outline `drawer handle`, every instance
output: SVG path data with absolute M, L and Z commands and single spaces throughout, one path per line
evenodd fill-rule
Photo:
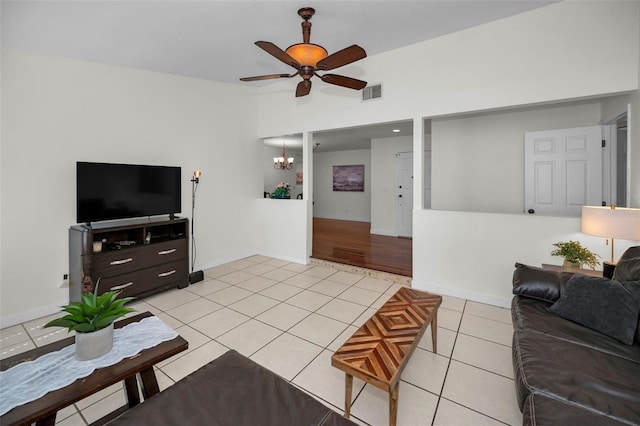
M 157 253 L 160 255 L 165 255 L 170 254 L 176 252 L 176 249 L 174 248 L 172 249 L 171 249 L 160 251 Z
M 172 270 L 170 271 L 158 274 L 158 277 L 166 277 L 171 275 L 177 272 L 175 271 L 177 270 Z
M 121 285 L 115 286 L 110 288 L 111 291 L 114 291 L 121 290 L 128 287 L 133 285 L 135 283 L 131 282 L 128 282 L 128 283 Z
M 133 261 L 133 258 L 128 258 L 126 259 L 118 260 L 110 262 L 110 266 L 111 264 L 112 266 L 125 264 Z

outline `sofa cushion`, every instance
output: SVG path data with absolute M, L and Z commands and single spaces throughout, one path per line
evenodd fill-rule
M 572 273 L 549 270 L 517 263 L 516 262 L 513 277 L 513 293 L 517 295 L 553 303 L 560 297 L 561 289 L 566 281 L 574 274 Z
M 595 413 L 566 401 L 549 398 L 540 394 L 530 394 L 526 399 L 523 410 L 523 426 L 530 426 L 540 425 L 551 426 L 584 425 L 613 426 L 617 426 L 626 425 L 630 423 L 615 420 L 606 414 Z
M 640 281 L 640 246 L 635 246 L 627 249 L 623 254 L 616 265 L 612 279 L 619 281 Z
M 517 296 L 513 298 L 511 308 L 513 325 L 516 332 L 523 330 L 544 334 L 557 339 L 583 346 L 640 364 L 640 344 L 626 345 L 611 337 L 549 312 L 551 304 L 536 300 Z
M 542 394 L 550 398 L 569 402 L 570 404 L 624 423 L 633 424 L 640 422 L 640 388 L 637 381 L 640 376 L 640 364 L 628 361 L 612 355 L 543 334 L 527 331 L 515 331 L 513 339 L 513 352 L 514 374 L 519 407 L 524 408 L 525 402 L 530 394 Z
M 551 311 L 565 318 L 610 336 L 626 344 L 631 345 L 634 339 L 640 312 L 640 282 L 621 282 L 598 277 L 575 274 L 569 280 L 560 298 L 550 307 Z

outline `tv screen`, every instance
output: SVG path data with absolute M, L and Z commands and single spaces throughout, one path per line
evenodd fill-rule
M 77 162 L 76 178 L 77 184 L 77 223 L 86 223 L 109 220 L 168 214 L 172 215 L 181 211 L 181 167 L 176 167 L 85 162 Z

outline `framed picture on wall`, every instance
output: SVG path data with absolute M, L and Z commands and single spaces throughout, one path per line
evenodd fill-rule
M 302 185 L 303 183 L 303 172 L 296 172 L 296 185 Z
M 364 192 L 364 165 L 342 165 L 338 166 L 333 166 L 333 191 L 344 192 Z

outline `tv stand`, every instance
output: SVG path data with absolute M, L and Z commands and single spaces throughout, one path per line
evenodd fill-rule
M 122 221 L 115 223 L 94 223 L 89 226 L 84 224 L 71 226 L 69 230 L 69 302 L 79 301 L 83 292 L 93 292 L 99 279 L 99 294 L 112 290 L 121 290 L 121 297 L 142 297 L 171 288 L 183 288 L 189 285 L 188 234 L 188 219 L 174 217 L 173 219 L 157 218 Z

